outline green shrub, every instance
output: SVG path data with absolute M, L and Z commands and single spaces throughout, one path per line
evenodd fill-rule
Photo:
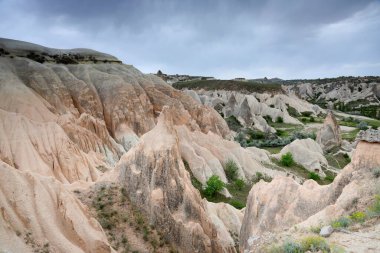
M 308 178 L 314 180 L 315 181 L 319 181 L 320 180 L 320 176 L 316 173 L 312 172 L 310 172 Z
M 282 155 L 281 158 L 280 163 L 284 166 L 289 167 L 293 165 L 294 163 L 294 161 L 292 153 L 288 152 L 288 153 Z
M 364 121 L 361 121 L 357 126 L 358 129 L 363 130 L 367 130 L 368 128 L 368 123 Z
M 245 187 L 245 183 L 244 180 L 240 179 L 236 179 L 234 183 L 236 188 L 240 191 Z
M 375 168 L 373 171 L 373 175 L 375 178 L 379 178 L 380 176 L 380 168 Z
M 313 116 L 310 116 L 309 121 L 311 122 L 315 122 L 315 120 Z
M 312 113 L 311 111 L 304 111 L 306 112 L 301 112 L 301 115 L 305 117 L 309 117 L 313 114 Z
M 256 172 L 256 174 L 252 179 L 253 183 L 256 183 L 260 181 L 261 179 L 265 181 L 266 182 L 270 182 L 272 181 L 272 177 L 269 176 L 260 172 Z
M 313 252 L 321 251 L 324 252 L 329 252 L 330 250 L 330 248 L 328 244 L 325 239 L 319 236 L 310 236 L 303 238 L 301 241 L 301 246 L 303 250 L 302 252 L 308 251 L 309 250 Z
M 245 204 L 238 200 L 232 199 L 234 200 L 232 200 L 228 203 L 230 204 L 234 207 L 238 209 L 241 209 L 245 207 Z
M 350 219 L 346 217 L 340 217 L 339 219 L 335 220 L 331 223 L 331 226 L 334 228 L 347 228 L 351 223 Z
M 238 167 L 235 161 L 231 159 L 230 159 L 225 163 L 224 168 L 226 176 L 229 181 L 233 181 L 237 178 L 238 174 Z
M 350 217 L 350 219 L 356 222 L 364 222 L 366 218 L 366 214 L 364 212 L 356 211 L 358 212 L 354 212 Z
M 217 192 L 221 191 L 225 186 L 225 184 L 224 182 L 220 180 L 219 176 L 215 175 L 213 175 L 207 180 L 206 185 L 204 192 L 205 195 L 211 197 L 215 196 Z
M 283 123 L 283 118 L 279 116 L 278 116 L 276 120 L 277 123 Z
M 375 201 L 373 205 L 369 208 L 370 214 L 370 216 L 380 216 L 380 195 L 375 195 Z

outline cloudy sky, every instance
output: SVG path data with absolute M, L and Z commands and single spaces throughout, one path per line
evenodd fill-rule
M 85 47 L 112 54 L 128 64 L 132 64 L 144 72 L 155 72 L 159 69 L 166 73 L 174 73 L 212 76 L 223 78 L 244 77 L 248 78 L 269 77 L 278 77 L 287 79 L 329 77 L 345 75 L 380 75 L 380 0 L 240 0 L 95 0 L 0 0 L 0 37 L 23 40 L 55 48 L 70 48 Z

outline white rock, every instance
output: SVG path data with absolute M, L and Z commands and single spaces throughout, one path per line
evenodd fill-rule
M 321 235 L 319 236 L 328 237 L 332 234 L 334 230 L 331 225 L 326 226 L 322 227 L 319 234 Z

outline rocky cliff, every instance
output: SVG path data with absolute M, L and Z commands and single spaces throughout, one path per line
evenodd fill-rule
M 9 238 L 20 238 L 3 250 L 21 249 L 25 252 L 32 251 L 32 243 L 23 236 L 30 232 L 38 245 L 42 247 L 46 241 L 53 252 L 113 252 L 103 231 L 95 219 L 90 216 L 66 185 L 78 184 L 85 188 L 108 174 L 117 171 L 114 167 L 120 168 L 121 175 L 112 178 L 127 187 L 132 201 L 144 211 L 152 210 L 161 196 L 153 184 L 166 185 L 162 192 L 167 198 L 163 205 L 158 207 L 150 214 L 151 222 L 173 232 L 170 243 L 183 251 L 189 252 L 195 249 L 199 251 L 234 251 L 233 245 L 222 244 L 222 239 L 216 239 L 215 228 L 206 212 L 199 195 L 188 180 L 188 173 L 183 166 L 181 153 L 176 135 L 164 135 L 162 126 L 157 125 L 158 117 L 166 106 L 171 108 L 168 129 L 182 127 L 190 133 L 196 130 L 200 134 L 212 134 L 216 140 L 229 137 L 229 130 L 225 122 L 216 111 L 199 103 L 189 96 L 172 88 L 159 78 L 152 75 L 144 75 L 132 66 L 123 64 L 114 57 L 88 49 L 62 50 L 51 49 L 25 42 L 1 39 L 2 54 L 0 58 L 0 136 L 1 140 L 0 151 L 2 181 L 1 194 L 2 218 L 8 223 L 2 223 L 0 235 L 3 246 Z M 133 195 L 139 193 L 139 186 L 152 184 L 152 188 L 144 188 L 144 194 L 155 197 L 153 202 L 141 204 L 142 199 Z M 161 156 L 163 161 L 152 159 L 152 166 L 163 173 L 151 178 L 152 172 L 148 162 L 136 158 Z M 135 175 L 128 164 L 134 164 L 144 177 L 133 176 L 129 181 L 125 175 Z M 20 186 L 39 187 L 23 197 L 23 192 L 28 190 Z M 60 223 L 41 218 L 48 213 Z M 203 182 L 211 174 L 199 175 Z M 16 205 L 16 198 L 25 204 L 20 206 Z M 182 221 L 178 215 L 190 216 Z M 169 187 L 173 182 L 177 182 L 178 187 Z M 27 216 L 16 218 L 17 213 Z M 163 225 L 166 220 L 173 226 Z M 50 210 L 49 204 L 58 208 Z M 80 227 L 77 220 L 84 224 Z M 192 236 L 185 234 L 192 231 Z M 11 188 L 16 186 L 17 192 Z M 225 174 L 222 168 L 220 174 Z M 72 229 L 77 232 L 67 232 Z

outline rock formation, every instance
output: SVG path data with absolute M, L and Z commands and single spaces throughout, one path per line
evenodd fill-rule
M 0 225 L 0 249 L 5 252 L 39 252 L 43 250 L 50 252 L 115 252 L 108 244 L 107 238 L 98 222 L 89 215 L 88 211 L 72 193 L 66 189 L 61 183 L 50 177 L 44 177 L 34 173 L 20 171 L 0 161 L 0 216 L 1 220 Z
M 240 92 L 220 90 L 210 91 L 196 90 L 203 104 L 210 106 L 219 112 L 226 118 L 234 116 L 246 127 L 252 127 L 261 131 L 274 133 L 275 129 L 269 126 L 265 119 L 263 117 L 268 116 L 274 123 L 280 116 L 285 123 L 302 125 L 302 123 L 297 119 L 288 114 L 288 108 L 293 107 L 298 113 L 307 112 L 317 115 L 324 112 L 324 110 L 317 106 L 313 105 L 294 96 L 289 97 L 283 94 L 258 93 L 246 94 Z
M 358 206 L 368 206 L 376 193 L 380 178 L 373 177 L 373 171 L 380 166 L 380 158 L 378 155 L 380 151 L 380 142 L 369 142 L 364 139 L 358 142 L 354 155 L 350 164 L 346 166 L 330 185 L 319 186 L 314 180 L 308 180 L 302 186 L 289 178 L 281 177 L 277 177 L 271 183 L 266 183 L 262 181 L 252 187 L 249 195 L 241 230 L 240 241 L 241 251 L 254 252 L 255 248 L 255 242 L 266 232 L 279 232 L 288 229 L 297 224 L 298 228 L 302 227 L 306 228 L 320 224 L 328 224 L 332 220 L 346 214 L 350 214 Z
M 1 39 L 0 44 L 5 53 L 0 58 L 0 158 L 2 165 L 2 174 L 9 174 L 1 185 L 3 197 L 1 201 L 3 220 L 10 220 L 0 233 L 0 243 L 13 238 L 18 230 L 23 234 L 31 232 L 37 246 L 48 242 L 54 252 L 113 252 L 102 230 L 76 198 L 68 189 L 75 185 L 84 189 L 99 180 L 116 180 L 128 188 L 131 201 L 149 215 L 150 221 L 168 235 L 172 245 L 184 252 L 235 252 L 235 242 L 228 230 L 231 226 L 227 217 L 219 214 L 219 220 L 225 219 L 225 228 L 218 226 L 214 216 L 191 183 L 188 171 L 184 168 L 183 159 L 188 159 L 190 169 L 203 184 L 212 174 L 217 174 L 226 180 L 223 167 L 226 158 L 235 159 L 240 169 L 241 178 L 248 178 L 258 171 L 267 171 L 259 159 L 233 142 L 226 140 L 231 137 L 228 126 L 216 111 L 183 92 L 176 90 L 154 75 L 145 75 L 130 65 L 123 65 L 116 58 L 95 51 L 82 49 L 70 50 L 55 50 L 24 42 Z M 24 196 L 25 208 L 7 204 L 13 188 L 12 183 L 45 189 L 50 193 L 49 197 L 41 193 L 41 197 Z M 15 244 L 7 244 L 6 250 L 20 249 L 23 253 L 28 246 L 21 237 Z M 34 211 L 42 214 L 46 211 L 60 222 L 59 226 L 48 218 L 45 223 Z M 31 217 L 23 219 L 24 226 L 15 218 L 9 218 L 14 213 L 25 213 Z M 20 182 L 10 177 L 34 177 L 30 182 Z M 234 222 L 233 231 L 238 232 L 240 223 Z M 67 238 L 58 245 L 57 240 L 63 236 Z M 115 171 L 120 171 L 121 176 L 115 176 Z M 82 228 L 77 224 L 79 219 L 83 224 Z M 76 232 L 68 232 L 72 227 Z M 231 213 L 235 208 L 229 206 Z M 228 234 L 227 242 L 223 239 Z M 41 239 L 46 236 L 46 242 Z
M 380 78 L 375 76 L 368 76 L 366 77 L 343 77 L 322 79 L 297 81 L 285 81 L 285 85 L 283 87 L 288 95 L 295 94 L 301 98 L 317 104 L 323 105 L 332 109 L 337 109 L 346 112 L 351 112 L 356 114 L 359 112 L 365 116 L 376 118 L 380 118 Z
M 174 242 L 185 252 L 233 252 L 233 245 L 226 245 L 222 244 L 224 238 L 217 239 L 216 229 L 210 221 L 204 208 L 202 202 L 199 192 L 191 186 L 190 175 L 186 170 L 182 161 L 180 152 L 177 145 L 178 139 L 175 133 L 172 116 L 169 108 L 164 108 L 159 118 L 157 126 L 154 129 L 143 136 L 138 144 L 124 156 L 121 159 L 117 167 L 120 172 L 120 180 L 127 190 L 129 198 L 147 214 L 150 219 L 150 223 L 161 230 L 170 242 Z
M 279 154 L 273 155 L 273 157 L 280 159 L 282 155 L 283 155 L 289 152 L 293 155 L 293 158 L 295 162 L 301 165 L 308 170 L 319 174 L 323 177 L 325 175 L 321 167 L 327 167 L 328 163 L 326 159 L 323 155 L 323 152 L 321 148 L 318 143 L 313 140 L 309 138 L 307 139 L 297 139 L 291 143 L 282 148 Z
M 325 119 L 322 127 L 318 131 L 316 140 L 317 142 L 322 148 L 324 152 L 328 152 L 335 148 L 340 147 L 342 143 L 340 128 L 335 118 L 334 114 L 330 111 L 329 111 Z

